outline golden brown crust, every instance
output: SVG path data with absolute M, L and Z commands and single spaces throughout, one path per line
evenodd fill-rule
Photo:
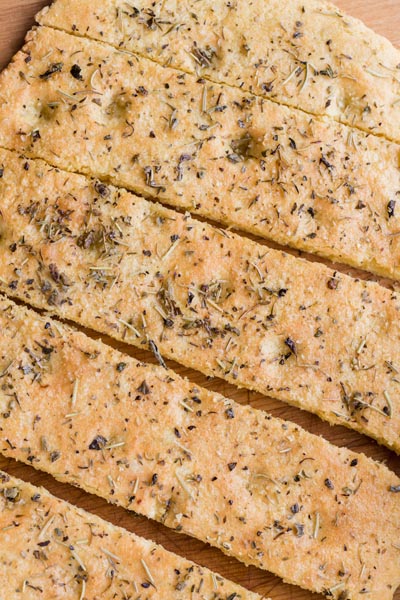
M 226 83 L 294 107 L 298 107 L 312 114 L 328 115 L 347 124 L 400 141 L 400 103 L 399 99 L 400 53 L 388 40 L 376 34 L 359 21 L 345 14 L 332 4 L 318 0 L 292 0 L 283 4 L 281 0 L 234 0 L 181 1 L 177 0 L 137 0 L 133 6 L 123 0 L 56 0 L 50 9 L 46 8 L 39 16 L 39 22 L 76 34 L 94 38 L 136 52 L 163 64 L 208 77 L 217 82 Z
M 159 545 L 130 533 L 49 494 L 46 490 L 14 478 L 4 472 L 0 472 L 0 563 L 1 597 L 10 600 L 22 598 L 40 598 L 44 600 L 114 600 L 118 598 L 138 598 L 145 600 L 156 598 L 164 600 L 201 600 L 206 597 L 216 600 L 257 600 L 260 596 L 230 582 L 208 570 L 167 551 Z
M 109 46 L 42 27 L 30 36 L 30 42 L 0 78 L 0 144 L 39 157 L 68 170 L 89 173 L 125 186 L 142 195 L 155 195 L 164 202 L 291 246 L 395 278 L 400 278 L 399 146 L 351 129 L 328 119 L 319 119 L 269 101 L 247 95 L 236 89 L 208 82 L 113 49 Z
M 397 294 L 375 284 L 351 279 L 316 263 L 310 263 L 220 230 L 113 187 L 83 177 L 54 169 L 42 161 L 25 159 L 3 149 L 0 153 L 0 199 L 2 219 L 0 223 L 0 288 L 9 295 L 140 347 L 156 345 L 161 354 L 210 375 L 222 377 L 235 384 L 277 397 L 317 414 L 332 423 L 340 423 L 370 435 L 400 453 L 400 347 L 399 300 Z
M 0 300 L 0 355 L 3 391 L 0 410 L 1 452 L 157 521 L 207 542 L 248 564 L 273 571 L 287 581 L 338 599 L 365 600 L 390 600 L 400 579 L 400 526 L 399 479 L 384 466 L 344 448 L 338 448 L 296 426 L 197 387 L 162 367 L 143 364 L 64 326 L 4 299 Z

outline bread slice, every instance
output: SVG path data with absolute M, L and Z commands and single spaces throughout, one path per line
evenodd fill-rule
M 332 121 L 319 119 L 229 87 L 214 84 L 114 49 L 109 46 L 42 27 L 30 35 L 30 41 L 0 78 L 0 145 L 38 157 L 67 170 L 89 173 L 144 195 L 156 196 L 162 201 L 284 244 L 395 278 L 400 278 L 400 251 L 399 146 L 354 130 Z
M 132 4 L 121 0 L 57 0 L 50 8 L 46 7 L 38 17 L 40 22 L 79 35 L 94 38 L 140 54 L 158 62 L 246 90 L 313 114 L 326 115 L 367 131 L 400 141 L 400 103 L 399 98 L 400 52 L 386 39 L 367 28 L 363 23 L 345 14 L 329 2 L 317 0 L 295 0 L 282 4 L 281 0 L 234 0 L 181 1 L 177 0 L 139 0 Z
M 0 289 L 19 299 L 139 347 L 150 347 L 161 361 L 160 354 L 209 375 L 221 377 L 235 384 L 273 396 L 315 413 L 331 423 L 340 423 L 367 434 L 400 453 L 400 324 L 399 317 L 400 301 L 397 294 L 373 283 L 354 280 L 316 263 L 311 263 L 221 230 L 95 180 L 55 169 L 40 160 L 28 160 L 4 149 L 0 154 L 1 177 L 0 182 Z
M 384 466 L 344 448 L 338 448 L 294 425 L 195 386 L 171 371 L 141 363 L 59 323 L 3 299 L 0 303 L 0 359 L 3 371 L 0 413 L 1 452 L 111 501 L 206 542 L 244 562 L 276 573 L 286 581 L 339 600 L 391 599 L 400 580 L 400 526 L 399 479 Z
M 167 551 L 159 545 L 130 533 L 51 495 L 45 490 L 0 472 L 0 565 L 1 597 L 10 600 L 21 598 L 40 598 L 44 600 L 66 599 L 107 600 L 118 598 L 159 598 L 163 600 L 201 600 L 205 598 L 245 600 L 261 599 L 258 594 L 252 593 L 208 570 Z

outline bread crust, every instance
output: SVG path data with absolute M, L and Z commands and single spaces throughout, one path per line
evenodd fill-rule
M 2 597 L 13 600 L 23 597 L 47 600 L 75 599 L 88 600 L 111 600 L 117 598 L 140 598 L 144 600 L 159 598 L 166 600 L 200 600 L 207 597 L 223 600 L 230 598 L 240 600 L 260 600 L 259 594 L 252 593 L 212 572 L 168 551 L 153 542 L 137 536 L 100 518 L 55 497 L 45 490 L 0 472 L 0 576 Z
M 206 542 L 243 561 L 274 572 L 289 582 L 336 599 L 365 600 L 366 590 L 371 600 L 390 600 L 400 580 L 400 552 L 398 544 L 400 529 L 399 479 L 384 466 L 344 448 L 338 448 L 294 425 L 200 388 L 163 367 L 144 364 L 66 327 L 2 298 L 0 302 L 0 358 L 3 369 L 2 383 L 13 395 L 1 394 L 1 452 L 118 504 Z
M 105 42 L 146 56 L 160 63 L 208 77 L 217 82 L 226 83 L 313 114 L 325 115 L 367 131 L 400 141 L 400 107 L 398 92 L 400 53 L 388 40 L 369 29 L 362 22 L 347 15 L 331 3 L 318 0 L 297 0 L 282 4 L 281 0 L 239 0 L 229 3 L 224 0 L 210 0 L 206 2 L 170 0 L 139 0 L 132 8 L 122 0 L 99 0 L 83 3 L 79 0 L 58 0 L 49 8 L 45 8 L 38 17 L 40 23 Z
M 116 50 L 109 46 L 45 28 L 29 34 L 29 42 L 0 77 L 0 144 L 66 169 L 90 174 L 126 187 L 141 195 L 156 197 L 163 202 L 290 246 L 394 278 L 400 277 L 399 146 L 344 126 L 328 119 L 320 119 L 237 90 L 201 79 Z
M 7 151 L 0 151 L 0 163 L 3 173 L 0 182 L 1 223 L 0 256 L 0 290 L 28 303 L 141 348 L 145 347 L 209 375 L 224 378 L 234 384 L 273 396 L 315 413 L 329 422 L 342 424 L 367 434 L 400 453 L 399 316 L 400 301 L 397 294 L 373 283 L 354 280 L 317 263 L 311 263 L 221 230 L 95 180 L 55 169 L 40 160 L 29 160 Z

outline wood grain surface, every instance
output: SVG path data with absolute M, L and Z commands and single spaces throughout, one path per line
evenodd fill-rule
M 27 466 L 0 457 L 0 468 L 35 484 L 44 486 L 52 493 L 131 531 L 161 543 L 168 549 L 206 566 L 254 591 L 276 600 L 313 600 L 317 596 L 282 583 L 280 579 L 255 568 L 249 568 L 202 543 L 174 532 L 160 525 L 121 509 L 108 505 L 102 500 L 66 485 L 61 484 Z M 169 360 L 169 365 L 182 375 L 203 386 L 224 394 L 242 403 L 248 403 L 257 408 L 266 410 L 275 416 L 294 421 L 309 431 L 323 436 L 338 446 L 345 446 L 387 463 L 389 467 L 400 475 L 400 458 L 367 438 L 340 427 L 330 427 L 315 416 L 254 393 L 237 389 L 225 382 L 216 379 L 211 380 L 194 371 L 180 367 Z M 50 0 L 0 0 L 0 69 L 4 67 L 22 44 L 26 31 L 33 25 L 35 13 Z M 337 4 L 349 13 L 361 19 L 376 31 L 386 36 L 395 44 L 400 46 L 400 0 L 336 0 Z M 152 362 L 152 357 L 149 353 L 124 346 L 103 337 L 104 341 L 142 360 Z M 341 271 L 364 278 L 377 279 L 367 274 L 335 265 Z M 383 285 L 392 286 L 391 282 L 379 280 Z M 394 599 L 400 600 L 400 588 Z M 87 332 L 95 338 L 99 335 Z

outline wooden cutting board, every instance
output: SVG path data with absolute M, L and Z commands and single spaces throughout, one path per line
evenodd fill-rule
M 50 477 L 35 471 L 31 468 L 0 457 L 0 467 L 13 475 L 45 487 L 54 494 L 129 530 L 163 544 L 166 548 L 212 569 L 254 591 L 276 600 L 316 600 L 317 596 L 282 583 L 280 579 L 255 568 L 249 568 L 200 542 L 178 534 L 162 526 L 131 514 L 124 510 L 107 505 L 105 501 L 68 486 L 56 482 Z M 400 474 L 400 458 L 363 436 L 340 427 L 331 427 L 312 415 L 257 394 L 237 389 L 225 382 L 218 380 L 210 380 L 196 372 L 181 367 L 170 361 L 169 365 L 180 374 L 205 387 L 212 389 L 243 403 L 251 403 L 254 407 L 266 410 L 275 416 L 294 421 L 311 432 L 322 435 L 335 444 L 348 447 L 356 451 L 363 452 L 374 459 L 386 461 L 390 468 Z M 50 0 L 0 0 L 0 70 L 4 67 L 22 44 L 25 33 L 34 24 L 34 14 Z M 384 35 L 400 48 L 400 0 L 336 0 L 337 4 L 349 13 L 361 19 L 376 31 Z M 141 360 L 152 362 L 153 357 L 149 353 L 124 346 L 103 337 L 103 340 Z M 342 271 L 365 278 L 375 279 L 367 274 L 334 265 Z M 400 600 L 400 588 L 394 599 Z M 380 281 L 387 286 L 392 284 L 387 281 Z

